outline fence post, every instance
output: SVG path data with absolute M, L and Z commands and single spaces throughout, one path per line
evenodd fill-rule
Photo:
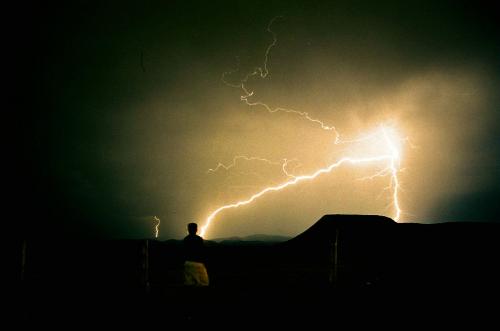
M 332 268 L 330 274 L 330 284 L 332 284 L 334 288 L 337 288 L 338 284 L 338 248 L 339 234 L 339 230 L 337 227 L 336 230 L 335 239 L 332 246 Z
M 150 240 L 146 239 L 142 246 L 142 284 L 144 288 L 145 292 L 149 292 L 150 288 L 149 277 L 149 241 Z
M 23 239 L 22 241 L 21 254 L 21 270 L 20 277 L 22 284 L 25 280 L 25 276 L 26 260 L 26 254 L 27 244 L 26 239 Z

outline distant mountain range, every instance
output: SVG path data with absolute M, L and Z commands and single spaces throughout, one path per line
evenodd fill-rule
M 263 245 L 279 243 L 287 241 L 293 238 L 292 237 L 279 235 L 259 234 L 253 234 L 255 235 L 225 237 L 210 239 L 205 239 L 206 246 L 223 245 Z M 163 242 L 170 245 L 178 245 L 182 244 L 182 239 L 168 239 Z

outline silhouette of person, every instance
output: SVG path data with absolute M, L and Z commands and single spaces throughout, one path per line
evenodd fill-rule
M 196 223 L 189 223 L 187 227 L 189 233 L 183 240 L 185 256 L 184 269 L 184 285 L 189 286 L 209 286 L 209 281 L 208 274 L 205 265 L 205 251 L 203 238 L 196 234 L 198 227 Z

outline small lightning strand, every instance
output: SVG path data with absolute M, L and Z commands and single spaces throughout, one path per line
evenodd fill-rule
M 275 32 L 270 28 L 277 19 L 281 19 L 284 17 L 280 16 L 275 16 L 269 23 L 267 27 L 267 31 L 272 34 L 273 38 L 273 40 L 266 50 L 264 60 L 264 71 L 261 70 L 261 68 L 257 68 L 260 70 L 260 76 L 263 78 L 267 77 L 269 73 L 267 66 L 269 55 L 272 48 L 276 45 L 277 41 L 277 36 Z
M 298 176 L 277 186 L 270 186 L 251 196 L 250 198 L 220 207 L 211 213 L 207 218 L 205 224 L 201 229 L 201 236 L 204 236 L 213 219 L 221 212 L 225 210 L 235 208 L 252 203 L 253 201 L 269 192 L 279 191 L 297 183 L 308 180 L 312 180 L 320 175 L 331 172 L 333 169 L 338 167 L 344 163 L 358 164 L 363 163 L 385 160 L 394 158 L 394 155 L 384 155 L 376 157 L 364 158 L 358 158 L 358 159 L 347 157 L 341 159 L 325 168 L 320 169 L 309 175 Z M 396 205 L 398 211 L 396 215 L 399 216 L 399 205 Z
M 153 216 L 153 220 L 157 221 L 157 224 L 155 226 L 155 238 L 158 238 L 159 232 L 160 220 L 157 216 Z
M 296 177 L 290 173 L 286 168 L 290 163 L 299 161 L 295 158 L 291 159 L 284 158 L 282 163 L 259 157 L 250 157 L 242 155 L 234 157 L 231 163 L 227 165 L 219 162 L 217 166 L 213 168 L 208 169 L 207 173 L 215 173 L 222 168 L 227 171 L 236 166 L 238 160 L 253 161 L 258 161 L 266 163 L 270 165 L 281 165 L 282 170 L 284 174 L 288 177 Z M 294 168 L 300 167 L 302 164 L 298 163 Z M 252 172 L 254 175 L 258 173 Z
M 218 163 L 218 165 L 214 168 L 209 169 L 206 173 L 215 173 L 221 168 L 225 169 L 226 171 L 236 166 L 237 161 L 241 159 L 245 160 L 246 161 L 259 161 L 267 163 L 273 165 L 277 165 L 281 164 L 279 162 L 275 162 L 264 158 L 258 157 L 250 157 L 242 155 L 240 155 L 234 157 L 232 162 L 230 164 L 226 165 L 222 163 Z
M 374 175 L 362 177 L 357 179 L 357 180 L 361 181 L 368 180 L 372 180 L 376 178 L 377 177 L 386 177 L 391 170 L 389 169 L 391 168 L 385 168 L 380 171 L 374 174 Z
M 252 102 L 248 99 L 254 95 L 254 91 L 249 90 L 246 86 L 247 83 L 252 77 L 257 76 L 263 79 L 267 78 L 269 74 L 268 66 L 269 56 L 272 49 L 277 43 L 277 35 L 271 28 L 273 24 L 278 18 L 282 18 L 282 16 L 278 16 L 273 18 L 268 25 L 267 30 L 273 37 L 273 41 L 267 47 L 264 58 L 263 67 L 257 67 L 243 78 L 239 84 L 234 84 L 227 81 L 225 77 L 229 74 L 236 72 L 237 70 L 230 71 L 222 73 L 221 81 L 228 86 L 235 88 L 239 88 L 243 93 L 240 97 L 241 101 L 245 102 L 245 104 L 251 107 L 260 106 L 266 109 L 269 113 L 282 112 L 296 114 L 311 122 L 319 124 L 323 130 L 333 131 L 336 136 L 336 142 L 339 141 L 340 136 L 335 127 L 326 125 L 321 121 L 310 116 L 307 112 L 303 112 L 292 109 L 280 107 L 273 108 L 262 102 Z
M 281 16 L 275 16 L 269 23 L 267 27 L 267 31 L 273 36 L 273 41 L 268 46 L 265 53 L 263 65 L 264 69 L 261 67 L 256 67 L 253 72 L 248 73 L 242 81 L 238 84 L 232 84 L 226 81 L 224 77 L 228 74 L 231 74 L 238 71 L 238 69 L 222 73 L 222 80 L 225 84 L 237 88 L 242 88 L 246 95 L 251 95 L 254 93 L 248 91 L 244 86 L 248 81 L 251 77 L 258 75 L 262 78 L 266 78 L 268 76 L 269 72 L 267 65 L 268 64 L 269 56 L 271 49 L 276 45 L 277 41 L 277 36 L 275 32 L 271 28 L 274 22 L 279 18 L 284 18 Z M 238 62 L 239 67 L 239 58 L 237 58 Z
M 291 174 L 286 168 L 287 168 L 288 164 L 295 161 L 296 162 L 298 162 L 297 159 L 293 159 L 287 160 L 289 159 L 284 159 L 284 161 L 282 165 L 282 170 L 284 174 L 288 177 L 295 178 L 296 176 Z M 296 168 L 301 166 L 303 164 L 298 163 L 293 169 L 292 171 L 296 169 Z
M 321 120 L 313 118 L 306 112 L 297 111 L 297 110 L 280 107 L 272 108 L 268 105 L 264 103 L 259 101 L 257 102 L 253 102 L 249 101 L 249 97 L 253 96 L 253 92 L 250 94 L 241 96 L 241 100 L 245 102 L 249 106 L 253 107 L 258 106 L 264 107 L 269 113 L 282 112 L 289 113 L 293 113 L 298 115 L 311 122 L 319 124 L 323 130 L 333 131 L 336 137 L 335 143 L 340 142 L 340 135 L 337 130 L 334 126 L 328 126 L 324 124 Z

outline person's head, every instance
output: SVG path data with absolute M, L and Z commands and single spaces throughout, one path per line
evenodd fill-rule
M 197 229 L 198 229 L 197 223 L 189 223 L 187 227 L 188 229 L 188 233 L 192 235 L 196 234 L 197 233 Z

